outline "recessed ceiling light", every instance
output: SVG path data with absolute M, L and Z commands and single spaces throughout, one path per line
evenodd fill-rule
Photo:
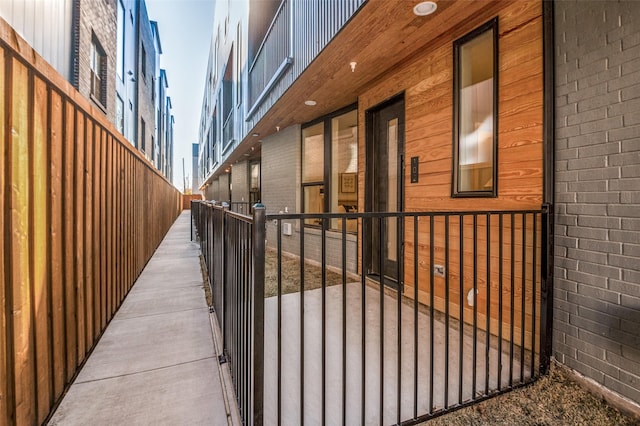
M 413 11 L 415 15 L 420 16 L 424 16 L 432 14 L 437 8 L 437 4 L 431 1 L 424 1 L 414 6 Z
M 305 105 L 310 106 L 314 106 L 318 103 L 316 101 L 312 100 L 307 100 L 303 103 L 305 103 Z
M 253 133 L 252 135 L 253 137 L 257 137 L 261 135 L 258 133 Z

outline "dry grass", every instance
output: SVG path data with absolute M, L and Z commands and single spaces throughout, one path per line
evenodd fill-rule
M 552 364 L 549 375 L 543 377 L 533 384 L 443 416 L 424 423 L 429 426 L 442 425 L 581 425 L 589 426 L 640 425 L 640 420 L 624 415 L 587 391 L 571 379 L 562 368 Z

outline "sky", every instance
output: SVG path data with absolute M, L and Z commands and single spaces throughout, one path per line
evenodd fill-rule
M 175 121 L 174 130 L 174 149 L 173 182 L 178 189 L 183 190 L 183 169 L 182 162 L 184 157 L 184 175 L 188 177 L 187 188 L 191 187 L 192 143 L 198 143 L 198 132 L 213 21 L 214 0 L 146 0 L 149 19 L 157 22 L 162 47 L 161 66 L 166 72 L 168 83 L 168 94 L 171 98 Z

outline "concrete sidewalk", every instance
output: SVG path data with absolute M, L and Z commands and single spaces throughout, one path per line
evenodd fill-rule
M 51 419 L 49 425 L 224 425 L 237 423 L 237 409 L 223 391 L 230 384 L 228 372 L 220 369 L 216 352 L 217 335 L 205 298 L 197 244 L 190 241 L 190 211 L 186 210 L 180 215 L 145 268 Z

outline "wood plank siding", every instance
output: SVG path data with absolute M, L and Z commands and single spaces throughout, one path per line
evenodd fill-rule
M 91 105 L 4 22 L 0 19 L 0 156 L 0 206 L 2 213 L 0 259 L 0 425 L 31 425 L 42 424 L 77 372 L 147 262 L 182 208 L 181 194 L 117 132 L 101 111 Z
M 424 37 L 427 42 L 396 66 L 387 69 L 369 82 L 358 95 L 359 131 L 359 206 L 365 206 L 366 128 L 366 111 L 392 97 L 403 93 L 405 105 L 405 159 L 419 157 L 419 181 L 411 184 L 408 165 L 404 177 L 404 211 L 458 211 L 539 210 L 542 204 L 543 184 L 543 107 L 542 3 L 538 1 L 516 2 L 461 2 L 444 5 L 433 18 L 433 26 L 441 29 L 436 37 Z M 480 318 L 479 324 L 485 324 L 486 304 L 489 296 L 492 333 L 497 333 L 500 312 L 514 313 L 516 331 L 521 327 L 522 306 L 526 306 L 525 312 L 526 324 L 531 324 L 532 300 L 539 304 L 539 282 L 532 286 L 534 265 L 533 242 L 534 234 L 538 244 L 536 259 L 540 259 L 539 245 L 541 224 L 537 219 L 535 234 L 532 215 L 524 219 L 519 214 L 512 222 L 509 216 L 503 222 L 503 248 L 502 259 L 505 266 L 500 277 L 498 220 L 494 216 L 487 232 L 486 218 L 479 217 L 475 238 L 472 217 L 466 217 L 461 226 L 459 217 L 452 217 L 449 226 L 448 276 L 450 288 L 449 295 L 444 294 L 444 278 L 434 277 L 435 306 L 438 310 L 445 311 L 445 295 L 449 300 L 449 309 L 453 317 L 459 317 L 459 305 L 463 302 L 465 322 L 471 320 L 473 309 L 466 301 L 475 284 L 478 291 L 476 304 Z M 498 69 L 498 196 L 494 198 L 452 198 L 453 136 L 453 42 L 494 17 L 498 17 L 499 38 Z M 430 304 L 430 271 L 434 264 L 445 265 L 444 218 L 437 218 L 435 223 L 434 260 L 430 261 L 429 221 L 419 222 L 418 272 L 419 300 L 426 305 Z M 415 283 L 413 238 L 407 238 L 405 246 L 404 292 L 407 297 L 413 297 Z M 409 38 L 413 44 L 418 42 L 414 27 L 406 26 L 385 37 Z M 414 236 L 414 220 L 407 220 L 404 227 L 406 236 Z M 520 290 L 524 281 L 528 290 L 525 295 Z M 513 255 L 515 259 L 513 271 L 509 265 Z M 487 238 L 489 238 L 489 257 L 487 261 Z M 460 273 L 465 277 L 460 286 Z M 373 47 L 363 47 L 365 53 Z

